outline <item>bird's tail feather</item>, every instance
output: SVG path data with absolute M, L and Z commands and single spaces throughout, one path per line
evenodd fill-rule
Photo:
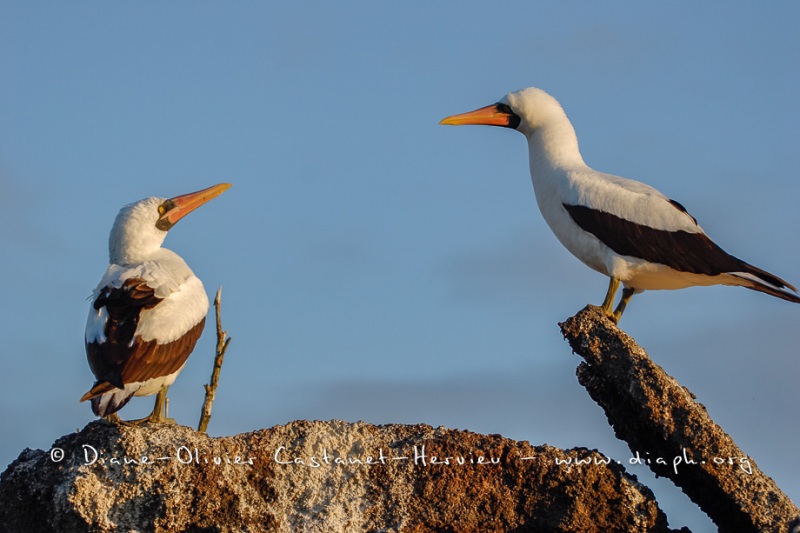
M 742 281 L 739 285 L 747 288 L 765 293 L 795 303 L 800 303 L 800 298 L 795 287 L 784 280 L 770 273 L 746 263 L 743 263 L 747 271 L 739 272 L 729 272 L 730 275 L 737 278 Z
M 79 401 L 91 400 L 92 410 L 96 416 L 103 417 L 107 416 L 116 412 L 126 405 L 133 395 L 136 389 L 130 391 L 128 387 L 121 389 L 107 382 L 97 382 Z

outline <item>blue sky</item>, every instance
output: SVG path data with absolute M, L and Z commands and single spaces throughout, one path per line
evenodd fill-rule
M 234 187 L 175 226 L 165 244 L 184 257 L 211 293 L 223 285 L 223 321 L 233 337 L 208 432 L 224 436 L 306 418 L 441 425 L 564 447 L 588 446 L 623 461 L 631 455 L 574 377 L 577 361 L 555 324 L 604 296 L 607 281 L 572 258 L 551 235 L 535 206 L 523 136 L 495 128 L 449 128 L 436 125 L 442 117 L 495 102 L 507 92 L 535 84 L 559 98 L 576 128 L 584 158 L 593 168 L 648 182 L 685 205 L 717 243 L 733 254 L 800 285 L 799 209 L 800 127 L 800 3 L 762 5 L 617 3 L 370 3 L 199 3 L 156 4 L 4 2 L 0 8 L 0 231 L 4 288 L 0 464 L 7 465 L 25 447 L 48 449 L 56 438 L 93 420 L 90 407 L 76 401 L 92 384 L 82 341 L 89 296 L 107 265 L 107 233 L 120 206 L 147 196 L 173 196 L 228 180 Z M 797 396 L 799 307 L 740 288 L 716 287 L 635 296 L 621 324 L 669 372 L 693 391 L 715 419 L 795 501 L 800 500 Z M 212 362 L 214 333 L 209 327 L 170 394 L 172 417 L 195 426 Z M 673 525 L 709 530 L 712 524 L 669 484 L 634 466 L 630 470 L 654 488 Z M 136 399 L 121 414 L 130 419 L 150 412 L 152 399 Z

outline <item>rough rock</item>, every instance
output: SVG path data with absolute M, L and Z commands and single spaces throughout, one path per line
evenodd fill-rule
M 800 510 L 735 442 L 710 417 L 705 407 L 695 400 L 695 396 L 651 360 L 643 348 L 604 316 L 600 308 L 589 306 L 560 325 L 562 331 L 575 353 L 584 358 L 577 371 L 579 381 L 604 411 L 618 438 L 627 442 L 632 452 L 648 459 L 647 464 L 656 475 L 668 477 L 710 517 L 722 532 L 740 532 L 759 531 L 794 532 L 800 521 Z
M 97 420 L 80 431 L 59 438 L 48 451 L 26 449 L 0 477 L 0 532 L 156 531 L 201 532 L 331 532 L 374 531 L 388 532 L 597 531 L 668 531 L 667 523 L 650 490 L 601 453 L 580 448 L 565 450 L 510 440 L 502 437 L 420 425 L 370 425 L 365 423 L 302 421 L 231 437 L 212 438 L 182 426 L 121 427 Z

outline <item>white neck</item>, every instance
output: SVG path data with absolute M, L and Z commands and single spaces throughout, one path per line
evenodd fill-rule
M 563 120 L 551 120 L 526 135 L 528 142 L 532 176 L 550 169 L 584 167 L 586 166 L 579 151 L 578 141 L 574 129 L 568 119 L 564 115 Z
M 111 264 L 125 265 L 129 265 L 149 260 L 156 256 L 162 250 L 161 243 L 154 239 L 148 239 L 146 235 L 144 239 L 127 239 L 122 242 L 110 242 L 109 249 L 109 260 Z

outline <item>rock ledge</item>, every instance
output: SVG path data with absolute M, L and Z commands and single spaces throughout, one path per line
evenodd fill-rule
M 301 421 L 232 437 L 212 438 L 182 426 L 117 427 L 97 420 L 80 431 L 58 439 L 49 451 L 26 449 L 0 477 L 0 532 L 152 531 L 215 532 L 238 531 L 314 532 L 359 531 L 409 532 L 446 531 L 471 532 L 510 531 L 668 531 L 667 522 L 651 492 L 620 466 L 597 452 L 581 448 L 566 450 L 514 441 L 502 437 L 420 425 L 375 425 L 337 421 Z

